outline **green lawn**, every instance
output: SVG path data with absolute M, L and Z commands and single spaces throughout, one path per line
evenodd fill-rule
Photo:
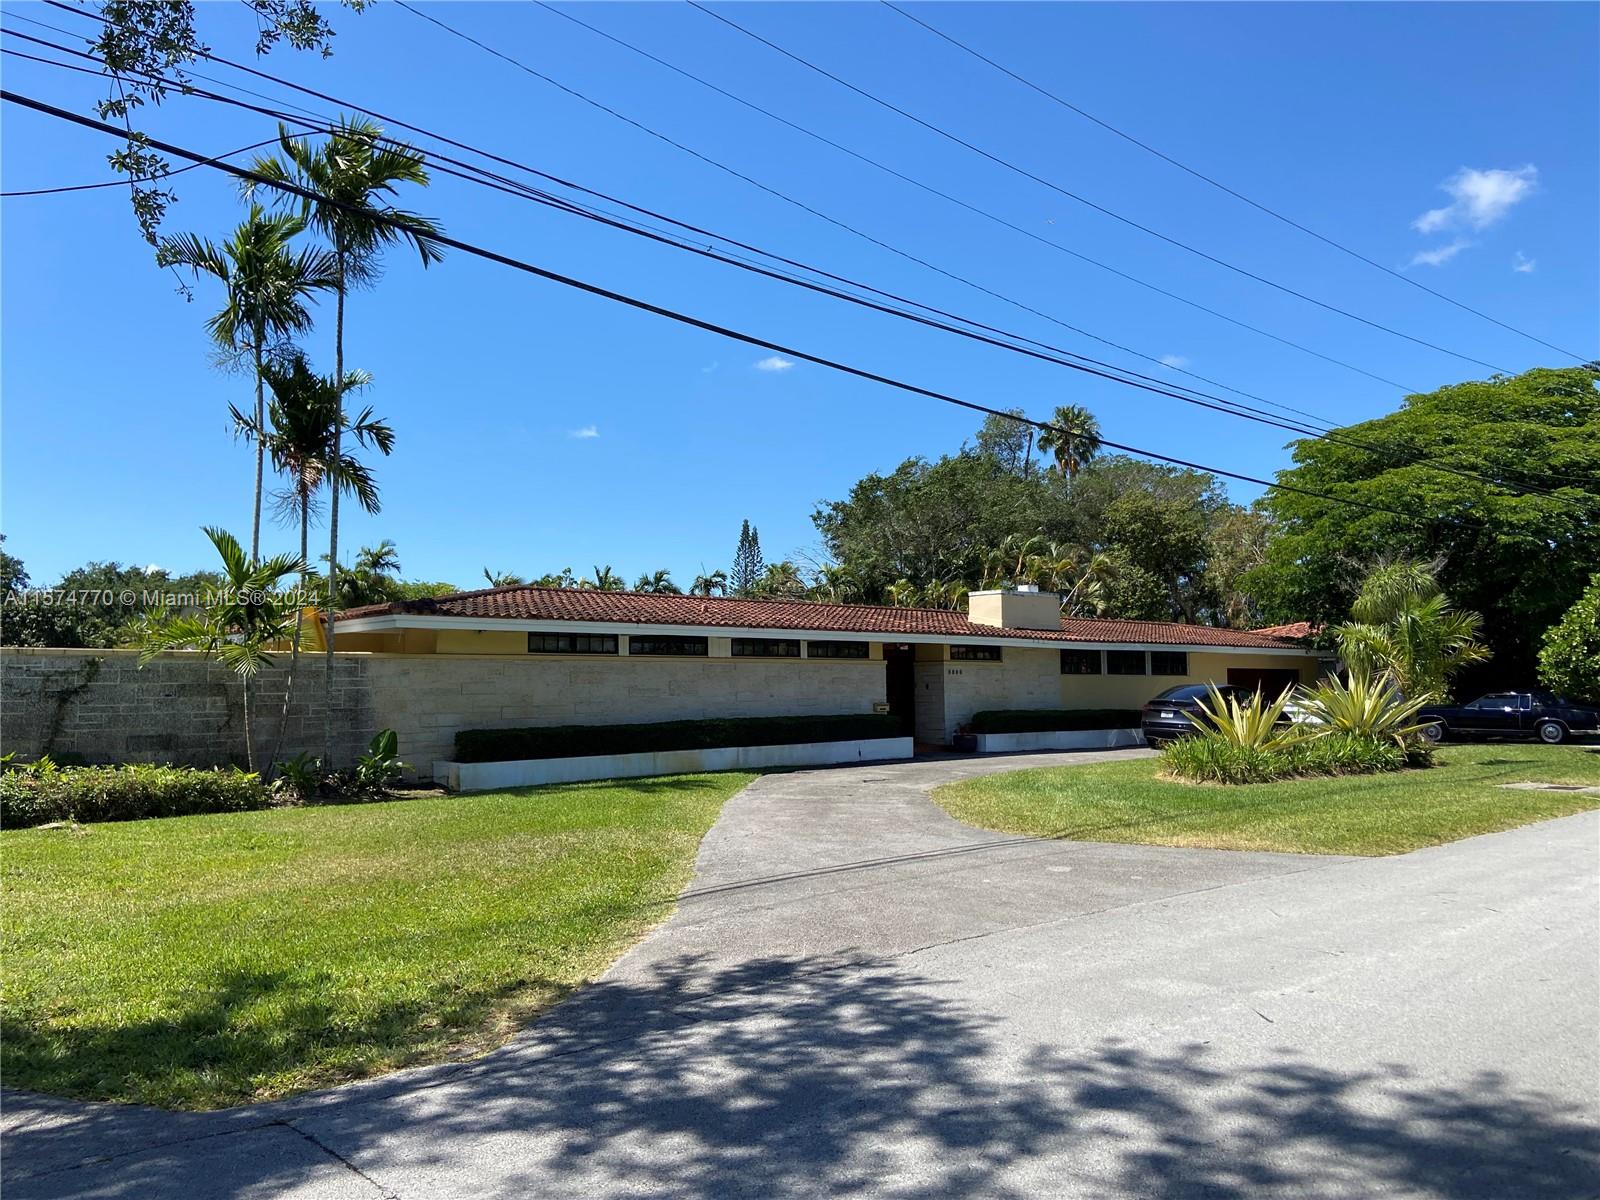
M 1230 849 L 1383 856 L 1600 807 L 1600 794 L 1508 790 L 1495 785 L 1523 781 L 1600 785 L 1600 753 L 1593 748 L 1491 743 L 1448 746 L 1437 753 L 1438 765 L 1428 770 L 1241 786 L 1191 785 L 1158 778 L 1156 759 L 1019 771 L 971 779 L 935 790 L 934 799 L 954 817 L 976 826 L 1011 833 L 1089 841 Z
M 666 913 L 690 872 L 698 844 L 726 801 L 751 775 L 722 774 L 524 789 L 512 792 L 6 832 L 0 835 L 4 883 L 4 990 L 0 1005 L 0 1060 L 5 1085 L 63 1095 L 203 1109 L 258 1100 L 414 1063 L 468 1054 L 502 1041 L 523 1021 L 597 973 Z

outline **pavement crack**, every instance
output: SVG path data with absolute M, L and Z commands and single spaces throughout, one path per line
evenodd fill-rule
M 272 1123 L 281 1126 L 295 1133 L 337 1162 L 345 1169 L 373 1188 L 385 1200 L 402 1200 L 399 1193 L 385 1186 L 357 1166 L 347 1157 L 336 1150 L 312 1133 L 296 1125 L 288 1119 L 281 1119 Z

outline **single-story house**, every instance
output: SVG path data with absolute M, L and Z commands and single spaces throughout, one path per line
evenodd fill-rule
M 476 727 L 651 722 L 715 717 L 819 715 L 889 711 L 919 743 L 946 744 L 979 710 L 1136 708 L 1167 687 L 1186 682 L 1228 682 L 1277 690 L 1319 676 L 1318 655 L 1296 635 L 1159 622 L 1063 618 L 1056 595 L 1024 587 L 970 593 L 969 612 L 771 599 L 747 599 L 528 587 L 504 587 L 350 609 L 336 620 L 336 648 L 378 654 L 476 658 L 485 662 L 482 690 L 458 719 Z

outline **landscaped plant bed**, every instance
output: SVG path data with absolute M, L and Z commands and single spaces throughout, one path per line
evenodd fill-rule
M 986 710 L 974 715 L 971 724 L 979 752 L 996 753 L 1037 750 L 1110 749 L 1145 745 L 1138 710 L 1102 709 Z
M 453 791 L 461 791 L 656 775 L 859 762 L 912 757 L 912 738 L 900 736 L 898 718 L 881 714 L 717 719 L 599 726 L 562 726 L 460 731 L 456 736 L 456 757 L 433 763 L 433 778 Z

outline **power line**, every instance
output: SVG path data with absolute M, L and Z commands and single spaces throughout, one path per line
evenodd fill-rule
M 1245 328 L 1404 391 L 1414 390 L 1235 320 L 1129 275 L 919 180 L 724 88 L 618 36 L 542 0 L 535 0 L 539 7 L 772 120 L 937 197 L 1006 228 L 1076 258 Z M 1268 405 L 1317 419 L 1316 415 L 1271 401 L 1180 366 L 1175 367 L 1159 358 L 1090 332 L 967 279 L 927 264 L 922 264 L 982 292 L 1087 338 L 1202 382 Z
M 10 198 L 60 194 L 99 189 L 127 186 L 129 181 L 124 178 L 92 183 L 26 190 L 0 192 L 0 198 Z M 219 154 L 216 158 L 228 158 L 276 143 L 279 139 L 275 137 L 260 141 Z M 160 177 L 164 179 L 201 167 L 202 163 L 193 163 L 165 173 Z M 71 69 L 70 64 L 54 63 L 29 55 L 18 55 L 34 61 Z M 307 127 L 301 127 L 303 131 L 308 131 Z
M 1233 197 L 1267 215 L 1388 275 L 1497 326 L 1582 362 L 1587 357 L 1567 350 L 1460 301 L 1378 261 L 1302 223 L 1190 166 L 1033 81 L 914 14 L 892 0 L 880 0 L 886 7 L 932 34 L 1044 97 L 1197 179 Z
M 437 18 L 396 0 L 400 7 L 584 103 L 692 157 L 883 250 L 1077 334 L 1260 403 L 1323 421 L 1314 414 L 1278 403 L 1183 368 L 1170 367 L 1157 358 L 1095 334 L 931 262 L 861 230 L 756 179 L 600 102 Z M 1057 251 L 1247 331 L 1407 393 L 1419 390 L 1243 321 L 1067 247 L 863 155 L 711 84 L 608 34 L 603 35 L 768 116 L 913 185 Z M 338 104 L 346 102 L 203 50 L 200 57 Z M 393 123 L 521 169 L 534 169 L 355 105 L 346 105 Z M 53 7 L 106 24 L 105 18 L 73 8 L 59 0 L 44 0 Z M 59 27 L 32 21 L 61 32 Z M 575 17 L 557 13 L 582 25 Z
M 698 0 L 685 0 L 691 7 L 854 93 L 994 163 L 1121 223 L 1228 270 L 1333 313 L 1404 340 L 1497 372 L 1509 373 L 1506 368 L 1420 338 L 1317 298 L 1221 258 L 1112 210 L 958 136 L 860 87 L 707 7 Z
M 995 296 L 999 294 L 952 273 L 827 214 L 600 102 L 441 20 L 408 4 L 405 0 L 393 0 L 400 7 L 567 94 L 696 159 L 870 243 L 942 275 Z M 1030 231 L 884 166 L 874 163 L 892 174 L 960 206 L 999 223 L 1049 247 L 1151 291 L 1251 332 L 1408 393 L 1418 390 L 1249 323 L 1174 292 Z
M 843 282 L 1001 336 L 1038 347 L 1049 353 L 1043 353 L 939 321 L 881 304 L 780 271 L 775 271 L 745 259 L 691 243 L 675 235 L 652 232 L 641 223 L 606 213 L 602 210 L 569 201 L 457 159 L 435 152 L 425 154 L 434 160 L 434 168 L 442 173 L 530 200 L 705 257 L 769 278 L 793 284 L 815 292 L 946 332 L 1145 391 L 1283 430 L 1351 447 L 1389 460 L 1401 466 L 1417 465 L 1513 492 L 1520 490 L 1548 496 L 1550 492 L 1537 486 L 1510 484 L 1422 457 L 1408 462 L 1398 461 L 1393 451 L 1371 445 L 1345 435 L 1289 423 L 1255 409 L 1200 392 L 1192 396 L 1170 390 L 1174 385 L 1062 349 L 954 315 L 839 276 L 828 276 Z M 287 114 L 185 85 L 187 94 L 224 103 L 285 120 Z M 54 62 L 5 48 L 2 53 L 71 70 L 100 75 L 104 72 Z M 23 34 L 12 33 L 18 37 L 97 62 L 94 56 Z M 138 73 L 161 84 L 172 84 L 171 80 L 147 72 Z M 327 121 L 326 116 L 308 109 L 298 109 L 314 120 Z M 770 258 L 778 257 L 754 247 L 745 247 Z M 440 161 L 465 168 L 467 172 L 440 165 Z M 818 271 L 801 263 L 779 259 L 808 270 Z M 274 99 L 248 89 L 239 89 L 265 99 Z M 636 211 L 647 212 L 621 201 L 614 201 Z M 379 138 L 394 145 L 403 145 L 390 138 Z M 535 174 L 550 178 L 530 168 L 521 167 Z M 708 236 L 729 240 L 702 230 Z M 1061 355 L 1080 361 L 1066 361 Z M 662 218 L 675 224 L 672 218 Z
M 302 86 L 208 54 L 206 57 L 254 74 L 263 76 L 281 84 L 320 98 L 334 104 L 360 111 L 379 119 L 505 164 L 558 184 L 623 207 L 654 219 L 664 221 L 688 231 L 712 238 L 768 258 L 905 304 L 1022 342 L 1100 366 L 1104 366 L 1167 387 L 1176 388 L 1203 396 L 1207 394 L 1182 384 L 1175 384 L 1123 368 L 1113 366 L 1074 352 L 973 320 L 873 286 L 784 256 L 646 208 L 642 208 L 627 201 L 541 171 L 528 165 L 505 158 L 364 107 Z M 1077 333 L 1152 362 L 1160 364 L 1160 360 L 1057 319 L 1045 313 L 998 293 L 991 292 L 979 285 L 930 264 L 924 264 L 934 270 L 979 289 Z M 211 93 L 146 72 L 136 72 L 161 84 L 175 87 L 182 86 L 185 94 L 239 106 L 281 119 L 287 119 L 287 114 L 271 109 L 265 109 Z M 1316 414 L 1258 396 L 1221 383 L 1214 385 L 1282 411 L 1297 414 L 1319 424 L 1318 431 L 1309 431 L 1297 425 L 1282 427 L 1295 432 L 1311 432 L 1313 436 L 1322 431 L 1321 426 L 1332 427 L 1331 423 Z M 12 36 L 98 63 L 102 61 L 89 53 L 62 46 L 25 34 L 13 32 Z M 59 63 L 14 51 L 7 50 L 3 53 L 61 68 L 99 75 L 107 74 L 104 70 L 95 71 Z M 199 73 L 194 73 L 196 78 L 208 79 L 219 84 L 270 101 L 272 97 L 214 79 Z M 482 172 L 481 168 L 433 152 L 433 158 Z M 1236 402 L 1212 396 L 1207 398 L 1248 411 L 1261 411 Z M 320 121 L 328 121 L 326 115 L 293 105 L 298 111 Z M 1205 382 L 1214 382 L 1191 372 L 1182 372 Z M 698 247 L 684 244 L 683 248 L 699 252 Z M 46 23 L 33 21 L 47 28 L 57 28 Z M 504 181 L 504 176 L 494 177 Z
M 428 238 L 437 244 L 684 325 L 911 394 L 1040 429 L 1066 433 L 1057 426 L 910 383 L 725 326 L 544 268 L 499 252 L 440 233 Z M 1416 522 L 1433 520 L 1427 516 L 1269 480 L 1166 455 L 1102 438 L 1099 443 L 1109 448 L 1175 466 L 1204 472 L 1274 490 L 1293 493 Z M 146 138 L 145 143 L 155 150 L 207 166 L 253 184 L 354 213 L 355 206 L 158 139 Z M 0 88 L 0 99 L 117 138 L 126 138 L 125 129 Z M 386 215 L 359 210 L 365 218 L 397 228 L 400 222 Z M 1447 523 L 1461 523 L 1455 518 L 1446 518 Z

